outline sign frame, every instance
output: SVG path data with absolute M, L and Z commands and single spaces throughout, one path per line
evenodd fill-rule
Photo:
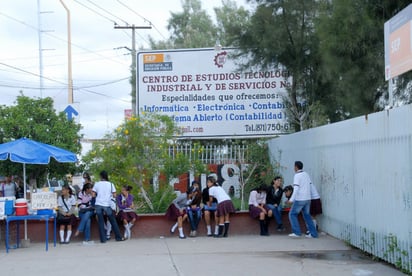
M 268 137 L 290 133 L 291 127 L 287 119 L 283 99 L 291 82 L 291 78 L 287 70 L 275 68 L 268 70 L 260 70 L 256 68 L 251 68 L 247 70 L 239 70 L 239 64 L 245 64 L 245 59 L 234 58 L 236 48 L 224 48 L 217 50 L 210 48 L 199 48 L 197 49 L 186 49 L 143 51 L 138 52 L 136 56 L 136 114 L 140 115 L 146 112 L 158 112 L 171 117 L 182 131 L 180 138 L 197 139 L 245 138 Z

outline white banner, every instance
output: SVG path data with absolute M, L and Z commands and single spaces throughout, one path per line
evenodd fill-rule
M 182 131 L 182 137 L 211 138 L 261 136 L 270 136 L 289 132 L 290 127 L 286 119 L 285 106 L 282 100 L 290 83 L 289 73 L 285 70 L 274 69 L 266 71 L 252 70 L 245 70 L 239 71 L 235 60 L 231 59 L 234 49 L 225 49 L 218 51 L 211 49 L 189 49 L 181 50 L 139 52 L 137 56 L 137 108 L 139 113 L 146 112 L 157 112 L 170 116 L 175 121 Z

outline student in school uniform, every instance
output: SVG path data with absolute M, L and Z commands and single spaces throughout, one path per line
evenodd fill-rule
M 230 214 L 235 213 L 235 209 L 230 197 L 221 186 L 216 185 L 216 181 L 215 178 L 211 176 L 207 178 L 207 185 L 209 188 L 209 194 L 210 200 L 209 198 L 208 206 L 212 204 L 214 197 L 217 201 L 217 215 L 219 223 L 218 235 L 214 237 L 227 237 L 230 224 Z

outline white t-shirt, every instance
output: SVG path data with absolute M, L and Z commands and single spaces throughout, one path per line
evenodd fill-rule
M 217 201 L 219 203 L 224 202 L 222 201 L 230 200 L 230 198 L 227 194 L 222 187 L 218 186 L 213 186 L 209 188 L 209 196 L 213 196 Z
M 293 187 L 293 193 L 290 199 L 292 202 L 296 200 L 299 201 L 311 200 L 311 192 L 310 188 L 311 184 L 311 180 L 309 174 L 304 171 L 300 170 L 299 172 L 298 170 L 294 176 Z
M 105 207 L 109 207 L 111 206 L 111 202 L 112 196 L 116 191 L 114 184 L 108 181 L 100 181 L 95 183 L 93 187 L 93 191 L 97 193 L 95 205 L 103 206 Z
M 75 206 L 77 202 L 76 203 L 76 199 L 74 195 L 72 195 L 67 198 L 64 198 L 64 203 L 62 196 L 59 196 L 58 199 L 58 204 L 59 210 L 60 210 L 65 213 L 70 213 L 73 206 Z M 66 206 L 67 204 L 67 208 Z
M 16 184 L 13 182 L 8 183 L 0 184 L 1 191 L 3 192 L 3 196 L 6 197 L 12 197 L 16 195 Z
M 256 207 L 260 205 L 258 204 L 265 204 L 266 202 L 266 192 L 263 192 L 263 191 L 259 193 L 255 190 L 253 190 L 250 192 L 249 199 L 249 205 L 252 205 Z

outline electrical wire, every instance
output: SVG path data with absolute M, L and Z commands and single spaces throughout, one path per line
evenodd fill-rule
M 120 82 L 127 80 L 131 77 L 126 77 L 124 78 L 118 79 L 102 83 L 92 85 L 84 86 L 74 86 L 74 89 L 86 89 L 91 88 L 104 86 Z M 32 85 L 34 86 L 26 86 L 14 84 L 9 84 L 0 82 L 0 87 L 20 88 L 29 89 L 39 90 L 42 89 L 35 84 Z M 61 89 L 64 87 L 52 87 L 48 87 L 43 88 L 49 90 L 56 89 Z M 14 81 L 18 82 L 20 81 L 16 80 Z
M 28 60 L 35 59 L 39 59 L 39 57 L 37 56 L 27 56 L 23 57 L 17 57 L 7 58 L 3 58 L 0 60 L 4 62 L 7 61 Z M 51 55 L 47 55 L 42 58 L 46 58 L 44 59 L 59 57 L 66 57 L 67 54 L 53 54 Z M 73 53 L 74 56 L 84 55 L 88 55 L 91 53 L 88 51 L 83 51 L 79 52 Z M 112 48 L 107 49 L 95 50 L 94 52 L 98 53 L 99 52 L 111 52 L 115 49 Z
M 143 16 L 138 13 L 134 10 L 119 0 L 117 0 L 121 5 L 125 7 L 133 13 L 142 18 L 143 20 L 151 25 L 163 38 L 164 39 L 166 40 L 166 38 L 158 29 L 152 22 Z
M 117 25 L 117 22 L 100 13 L 93 9 L 89 7 L 77 0 L 73 0 L 73 1 L 89 10 L 98 15 L 104 18 L 112 23 L 114 23 L 114 25 Z
M 102 10 L 113 17 L 114 17 L 124 22 L 124 24 L 128 25 L 130 24 L 121 18 L 117 16 L 96 4 L 90 0 L 86 0 L 90 3 L 96 7 Z M 76 2 L 78 1 L 76 0 L 75 0 Z M 117 25 L 116 22 L 115 25 Z
M 54 82 L 65 85 L 67 85 L 68 84 L 57 80 L 56 80 L 43 76 L 41 76 L 38 74 L 10 65 L 0 62 L 0 65 L 2 65 L 13 69 L 19 71 L 45 79 Z M 83 91 L 97 95 L 125 102 L 130 102 L 125 100 L 111 96 L 98 92 L 88 89 L 80 87 L 73 87 L 73 90 Z M 90 87 L 94 87 L 111 84 L 117 82 L 123 81 L 129 78 L 124 78 L 104 84 L 94 86 L 90 86 Z M 0 85 L 0 86 L 9 87 L 11 86 L 4 85 Z M 28 87 L 27 87 L 27 89 L 33 89 Z M 21 88 L 23 87 L 18 86 Z
M 81 88 L 83 89 L 73 89 L 76 90 L 81 91 L 85 91 L 85 92 L 97 95 L 107 97 L 105 98 L 110 98 L 120 101 L 128 103 L 130 103 L 130 100 L 125 100 L 118 98 L 108 95 L 87 89 Z
M 89 0 L 86 0 L 90 3 L 101 10 L 105 12 L 111 16 L 120 20 L 121 21 L 123 21 L 125 25 L 130 26 L 130 24 L 126 21 L 112 13 L 106 9 L 105 9 L 93 2 Z M 117 22 L 105 16 L 93 9 L 85 5 L 77 0 L 73 0 L 77 3 L 93 12 L 98 15 L 101 16 L 106 19 L 113 23 L 114 23 L 115 26 L 118 25 Z M 137 35 L 149 45 L 150 45 L 150 42 L 145 38 L 141 35 L 138 32 Z M 124 34 L 131 38 L 131 35 L 129 34 L 124 30 L 122 30 Z
M 61 84 L 66 85 L 68 84 L 48 77 L 42 76 L 36 73 L 31 72 L 17 67 L 0 62 L 0 65 L 2 65 L 6 67 L 11 68 L 15 70 L 29 74 L 44 79 Z
M 71 43 L 71 45 L 88 52 L 95 55 L 99 56 L 103 58 L 120 64 L 125 65 L 124 63 L 120 62 L 119 61 L 105 56 L 93 51 L 86 48 L 73 43 Z M 11 20 L 15 21 L 28 27 L 37 31 L 41 31 L 39 29 L 33 26 L 6 14 L 0 11 L 0 15 L 1 15 Z M 67 43 L 67 40 L 61 38 L 57 36 L 51 34 L 47 32 L 44 33 L 44 34 L 60 41 Z
M 120 79 L 119 79 L 106 82 L 100 84 L 90 85 L 91 86 L 76 87 L 76 89 L 84 89 L 97 87 L 104 86 L 120 82 L 126 80 L 130 79 L 130 77 L 125 77 Z

